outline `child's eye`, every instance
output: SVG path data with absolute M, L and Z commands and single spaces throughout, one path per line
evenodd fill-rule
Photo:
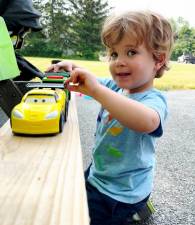
M 128 56 L 132 56 L 136 54 L 137 52 L 134 50 L 128 50 L 127 55 Z
M 115 52 L 112 52 L 110 55 L 110 59 L 113 60 L 115 60 L 118 56 L 119 55 Z

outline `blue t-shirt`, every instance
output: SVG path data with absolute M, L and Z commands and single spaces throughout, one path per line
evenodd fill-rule
M 163 134 L 163 128 L 164 122 L 167 116 L 167 104 L 164 95 L 159 91 L 153 88 L 144 92 L 132 94 L 128 94 L 128 98 L 135 100 L 155 110 L 160 115 L 160 125 L 155 131 L 149 134 L 134 131 L 124 126 L 118 121 L 116 119 L 110 118 L 110 113 L 103 108 L 100 112 L 97 121 L 97 126 L 95 138 L 95 144 L 93 150 L 93 159 L 89 174 L 88 181 L 101 192 L 112 198 L 121 202 L 133 204 L 142 200 L 150 194 L 152 190 L 153 182 L 155 159 L 155 139 Z M 114 81 L 106 79 L 101 81 L 102 84 L 115 91 L 122 94 L 122 89 L 118 88 Z

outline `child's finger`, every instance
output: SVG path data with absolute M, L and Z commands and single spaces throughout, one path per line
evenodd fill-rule
M 45 72 L 59 72 L 61 67 L 59 66 L 61 65 L 56 64 L 52 64 L 54 65 L 51 65 L 47 68 Z
M 79 92 L 79 84 L 75 84 L 71 82 L 67 83 L 64 84 L 64 88 L 69 90 L 70 91 Z
M 54 67 L 53 71 L 55 72 L 59 72 L 61 68 L 62 70 L 62 67 L 58 64 L 54 64 L 54 66 L 52 67 Z
M 73 68 L 72 67 L 72 63 L 67 62 L 63 61 L 61 62 L 60 62 L 54 65 L 54 72 L 62 71 L 66 70 L 65 71 L 71 72 Z
M 46 72 L 52 72 L 54 68 L 54 65 L 50 65 L 45 71 Z
M 65 90 L 67 88 L 69 83 L 70 83 L 71 78 L 69 78 L 65 80 L 64 85 Z

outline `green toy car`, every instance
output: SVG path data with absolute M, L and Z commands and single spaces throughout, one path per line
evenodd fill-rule
M 70 73 L 68 72 L 47 72 L 49 73 L 45 73 L 45 75 L 43 79 L 42 80 L 43 83 L 63 83 L 70 77 Z

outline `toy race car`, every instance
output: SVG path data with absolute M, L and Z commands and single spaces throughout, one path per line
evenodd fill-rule
M 14 107 L 11 113 L 11 119 L 10 117 L 11 126 L 13 133 L 28 134 L 50 134 L 62 132 L 65 121 L 66 122 L 68 114 L 68 105 L 69 101 L 64 90 L 58 89 L 53 90 L 46 88 L 41 89 L 33 89 L 27 92 L 23 97 L 20 103 Z
M 43 83 L 64 83 L 66 79 L 70 77 L 70 73 L 68 72 L 47 72 L 49 73 L 45 73 L 45 75 L 42 80 Z

